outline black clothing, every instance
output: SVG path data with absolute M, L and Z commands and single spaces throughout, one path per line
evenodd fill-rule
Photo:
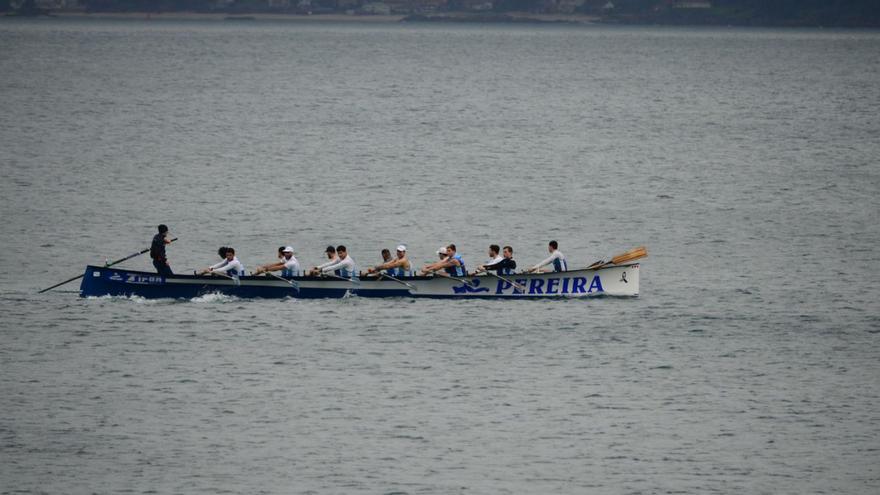
M 515 261 L 511 258 L 503 258 L 500 262 L 493 264 L 483 266 L 487 271 L 491 270 L 495 270 L 497 274 L 507 273 L 511 273 L 515 270 L 517 265 Z
M 157 260 L 153 259 L 153 265 L 156 269 L 158 274 L 164 276 L 169 276 L 174 275 L 172 271 L 166 260 Z
M 153 237 L 151 246 L 150 251 L 150 255 L 153 260 L 166 260 L 165 241 L 165 237 L 164 233 L 158 233 Z
M 165 246 L 165 233 L 158 233 L 153 238 L 150 250 L 150 255 L 153 260 L 153 264 L 159 274 L 165 276 L 174 275 L 167 262 Z

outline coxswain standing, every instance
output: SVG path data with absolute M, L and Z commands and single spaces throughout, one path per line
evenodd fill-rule
M 537 271 L 541 268 L 552 263 L 554 272 L 560 272 L 567 271 L 567 263 L 563 254 L 558 249 L 558 244 L 556 240 L 551 240 L 548 245 L 548 251 L 550 252 L 550 256 L 538 264 L 528 269 L 527 272 L 530 273 Z
M 245 276 L 245 270 L 242 264 L 235 255 L 235 250 L 231 247 L 227 247 L 224 260 L 216 264 L 202 270 L 197 273 L 201 275 L 209 273 L 213 274 L 218 273 L 230 276 Z
M 168 227 L 161 223 L 158 227 L 158 233 L 153 237 L 150 250 L 150 254 L 153 265 L 156 269 L 159 275 L 172 277 L 173 273 L 167 261 L 165 244 L 170 244 L 171 240 L 169 238 Z
M 392 260 L 388 260 L 384 263 L 367 269 L 367 273 L 371 274 L 378 272 L 383 271 L 388 275 L 392 277 L 403 277 L 413 275 L 413 268 L 411 263 L 407 256 L 407 249 L 405 245 L 399 245 L 396 249 L 397 258 Z
M 300 275 L 300 265 L 294 254 L 292 246 L 280 247 L 280 258 L 278 262 L 259 266 L 254 273 L 256 275 L 267 272 L 282 270 L 282 277 L 291 277 Z
M 355 263 L 351 257 L 347 255 L 347 248 L 342 245 L 336 246 L 336 253 L 338 257 L 338 261 L 337 262 L 321 268 L 321 274 L 323 275 L 334 272 L 337 277 L 348 278 L 352 278 L 357 275 L 357 271 Z

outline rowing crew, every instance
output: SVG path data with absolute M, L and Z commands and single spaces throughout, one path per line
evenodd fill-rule
M 462 257 L 453 243 L 437 249 L 438 261 L 424 265 L 420 271 L 415 269 L 407 254 L 406 245 L 399 245 L 396 249 L 396 257 L 392 257 L 387 249 L 382 252 L 383 262 L 358 273 L 355 262 L 349 255 L 345 246 L 328 246 L 325 251 L 328 261 L 306 271 L 302 270 L 291 246 L 278 247 L 278 261 L 259 266 L 255 271 L 255 275 L 280 271 L 282 277 L 290 277 L 305 274 L 313 276 L 325 276 L 350 279 L 358 275 L 364 277 L 385 277 L 390 278 L 414 276 L 418 274 L 460 277 L 494 271 L 496 275 L 513 275 L 518 265 L 513 258 L 513 248 L 509 245 L 502 248 L 494 244 L 488 247 L 489 260 L 477 266 L 475 272 L 469 272 Z M 220 262 L 197 272 L 197 274 L 214 274 L 230 276 L 242 276 L 245 272 L 244 267 L 235 255 L 235 250 L 230 247 L 223 247 L 218 250 L 218 255 L 222 258 Z M 551 256 L 524 272 L 530 273 L 535 272 L 548 265 L 552 265 L 552 271 L 559 272 L 568 270 L 564 255 L 560 252 L 556 241 L 551 241 L 548 246 Z
M 422 269 L 423 274 L 436 274 L 452 276 L 467 276 L 468 272 L 461 256 L 457 252 L 457 248 L 453 243 L 438 249 L 437 254 L 439 258 L 437 262 L 425 265 Z M 497 275 L 514 275 L 517 264 L 513 257 L 513 247 L 504 245 L 503 251 L 497 244 L 489 245 L 489 260 L 482 265 L 478 265 L 474 274 L 485 272 L 495 271 Z M 554 240 L 548 243 L 549 257 L 524 271 L 530 273 L 541 270 L 545 266 L 553 264 L 553 272 L 567 271 L 567 264 L 564 256 L 558 249 L 558 242 Z
M 402 244 L 396 247 L 396 258 L 392 257 L 388 250 L 382 250 L 383 262 L 359 274 L 354 261 L 344 245 L 328 246 L 325 251 L 328 261 L 307 271 L 302 269 L 291 246 L 278 247 L 278 261 L 261 265 L 254 271 L 255 275 L 280 271 L 283 278 L 305 274 L 313 276 L 326 276 L 349 279 L 359 275 L 366 277 L 405 277 L 419 274 L 461 277 L 470 275 L 463 260 L 454 243 L 437 249 L 438 261 L 424 265 L 419 273 L 407 255 L 407 247 Z M 513 275 L 517 266 L 511 245 L 502 249 L 494 243 L 488 247 L 489 260 L 478 266 L 473 274 L 493 271 L 498 275 Z M 199 275 L 210 274 L 232 277 L 245 276 L 245 269 L 232 247 L 221 247 L 218 251 L 221 261 L 194 273 Z M 157 271 L 163 275 L 173 275 L 165 257 L 165 244 L 171 243 L 167 239 L 169 235 L 167 226 L 159 225 L 159 233 L 154 237 L 151 252 Z M 545 266 L 552 265 L 552 272 L 568 271 L 565 257 L 558 249 L 558 242 L 553 240 L 548 243 L 549 257 L 524 272 L 531 273 L 541 270 Z

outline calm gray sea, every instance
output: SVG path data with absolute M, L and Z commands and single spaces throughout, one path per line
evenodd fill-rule
M 660 493 L 873 494 L 880 487 L 880 31 L 413 25 L 344 23 L 100 20 L 59 19 L 0 21 L 0 493 L 407 493 Z M 38 296 L 35 291 L 82 272 L 85 265 L 123 257 L 147 246 L 157 224 L 166 222 L 180 239 L 168 248 L 173 269 L 183 271 L 213 263 L 217 246 L 232 245 L 248 267 L 272 260 L 277 246 L 292 243 L 304 264 L 315 265 L 325 245 L 344 243 L 361 266 L 379 260 L 379 249 L 405 242 L 416 260 L 428 262 L 439 245 L 454 241 L 470 266 L 482 261 L 489 243 L 511 244 L 521 265 L 544 258 L 548 239 L 556 239 L 573 265 L 583 265 L 641 244 L 648 246 L 639 298 L 541 301 L 319 300 L 250 301 L 211 296 L 191 301 L 78 298 L 76 283 Z M 124 266 L 148 269 L 150 260 L 140 256 Z

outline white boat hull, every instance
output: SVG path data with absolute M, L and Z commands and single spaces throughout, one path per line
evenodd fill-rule
M 577 298 L 603 295 L 608 296 L 637 296 L 639 292 L 639 263 L 593 270 L 582 270 L 503 276 L 503 279 L 490 275 L 484 275 L 454 279 L 439 276 L 426 280 L 405 280 L 415 287 L 409 290 L 411 297 L 479 297 L 502 298 L 537 298 L 558 297 Z

